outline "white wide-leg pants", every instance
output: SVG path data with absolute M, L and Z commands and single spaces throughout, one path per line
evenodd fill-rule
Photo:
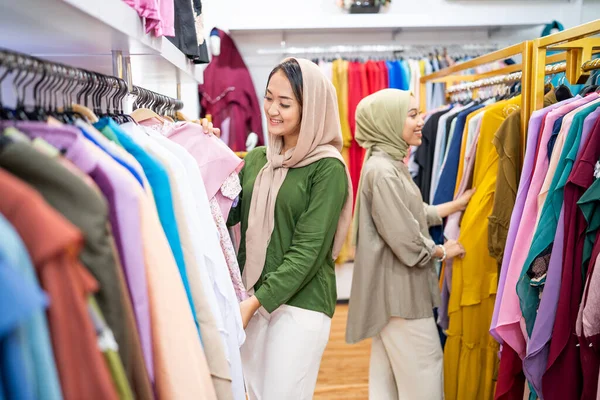
M 247 392 L 250 400 L 309 400 L 313 398 L 322 356 L 329 338 L 331 319 L 325 314 L 290 306 L 283 305 L 270 315 L 261 307 L 248 324 L 246 331 L 247 336 L 241 352 Z
M 437 329 L 433 318 L 410 320 L 399 318 L 391 318 L 388 324 L 379 335 L 373 338 L 370 365 L 369 388 L 369 400 L 443 400 L 443 354 Z

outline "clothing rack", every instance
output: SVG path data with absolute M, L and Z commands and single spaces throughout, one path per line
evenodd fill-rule
M 522 80 L 522 72 L 518 71 L 511 74 L 482 79 L 480 79 L 466 83 L 451 86 L 445 91 L 449 94 L 453 94 L 466 91 L 470 91 L 486 87 L 516 82 Z
M 426 100 L 427 83 L 431 83 L 442 82 L 446 83 L 455 82 L 470 82 L 500 76 L 504 76 L 521 71 L 520 79 L 523 88 L 528 88 L 531 75 L 531 54 L 532 44 L 529 40 L 524 42 L 495 51 L 468 61 L 457 64 L 420 78 L 420 108 L 425 111 L 427 98 Z M 511 65 L 481 74 L 461 75 L 459 73 L 481 66 L 495 62 L 505 60 L 518 55 L 521 55 L 521 63 Z M 529 110 L 530 106 L 530 99 L 526 89 L 521 97 L 521 110 Z M 521 120 L 522 128 L 526 132 L 528 115 Z
M 34 106 L 40 108 L 43 104 L 47 108 L 57 109 L 60 97 L 57 93 L 62 92 L 62 106 L 67 109 L 74 103 L 81 104 L 87 107 L 90 102 L 95 112 L 100 110 L 103 104 L 109 112 L 123 113 L 122 101 L 129 94 L 135 96 L 134 109 L 142 107 L 149 108 L 161 115 L 175 115 L 177 111 L 182 109 L 185 104 L 181 101 L 138 86 L 133 86 L 129 89 L 127 82 L 120 78 L 66 65 L 5 49 L 0 49 L 0 68 L 4 69 L 0 76 L 0 86 L 8 75 L 12 73 L 16 74 L 13 80 L 16 99 L 16 109 L 25 109 L 24 99 L 29 88 L 33 93 Z M 0 107 L 3 107 L 3 98 L 0 90 Z
M 596 53 L 593 48 L 600 48 L 600 39 L 592 36 L 600 33 L 600 20 L 592 22 L 532 41 L 532 72 L 530 114 L 544 107 L 544 96 L 545 76 L 551 74 L 565 71 L 566 79 L 572 84 L 584 83 L 589 77 L 591 71 L 600 69 L 600 61 L 592 60 L 592 56 Z M 561 57 L 566 61 L 562 66 L 550 69 L 546 67 L 552 57 L 547 57 L 547 51 L 562 51 Z

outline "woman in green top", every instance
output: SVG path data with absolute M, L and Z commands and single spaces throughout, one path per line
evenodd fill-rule
M 336 302 L 336 289 L 334 260 L 342 245 L 351 219 L 352 198 L 347 169 L 341 156 L 342 139 L 335 89 L 314 63 L 300 59 L 288 59 L 274 69 L 270 75 L 264 99 L 264 110 L 268 119 L 269 147 L 255 149 L 247 155 L 240 176 L 242 191 L 238 205 L 231 211 L 228 223 L 234 225 L 241 222 L 242 233 L 239 258 L 243 281 L 251 297 L 240 305 L 247 338 L 241 351 L 249 399 L 277 400 L 286 399 L 312 399 L 321 359 L 329 337 L 330 325 Z

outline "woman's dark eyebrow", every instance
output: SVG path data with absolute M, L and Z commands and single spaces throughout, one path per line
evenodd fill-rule
M 293 99 L 287 96 L 278 96 L 279 99 L 293 100 Z M 265 90 L 269 93 L 267 94 L 273 95 L 272 92 L 268 89 Z

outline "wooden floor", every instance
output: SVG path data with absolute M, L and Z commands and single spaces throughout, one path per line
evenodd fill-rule
M 348 309 L 348 305 L 338 305 L 332 323 L 330 339 L 322 360 L 314 400 L 333 400 L 368 399 L 368 380 L 369 362 L 371 342 L 367 340 L 354 345 L 345 344 L 345 332 Z

